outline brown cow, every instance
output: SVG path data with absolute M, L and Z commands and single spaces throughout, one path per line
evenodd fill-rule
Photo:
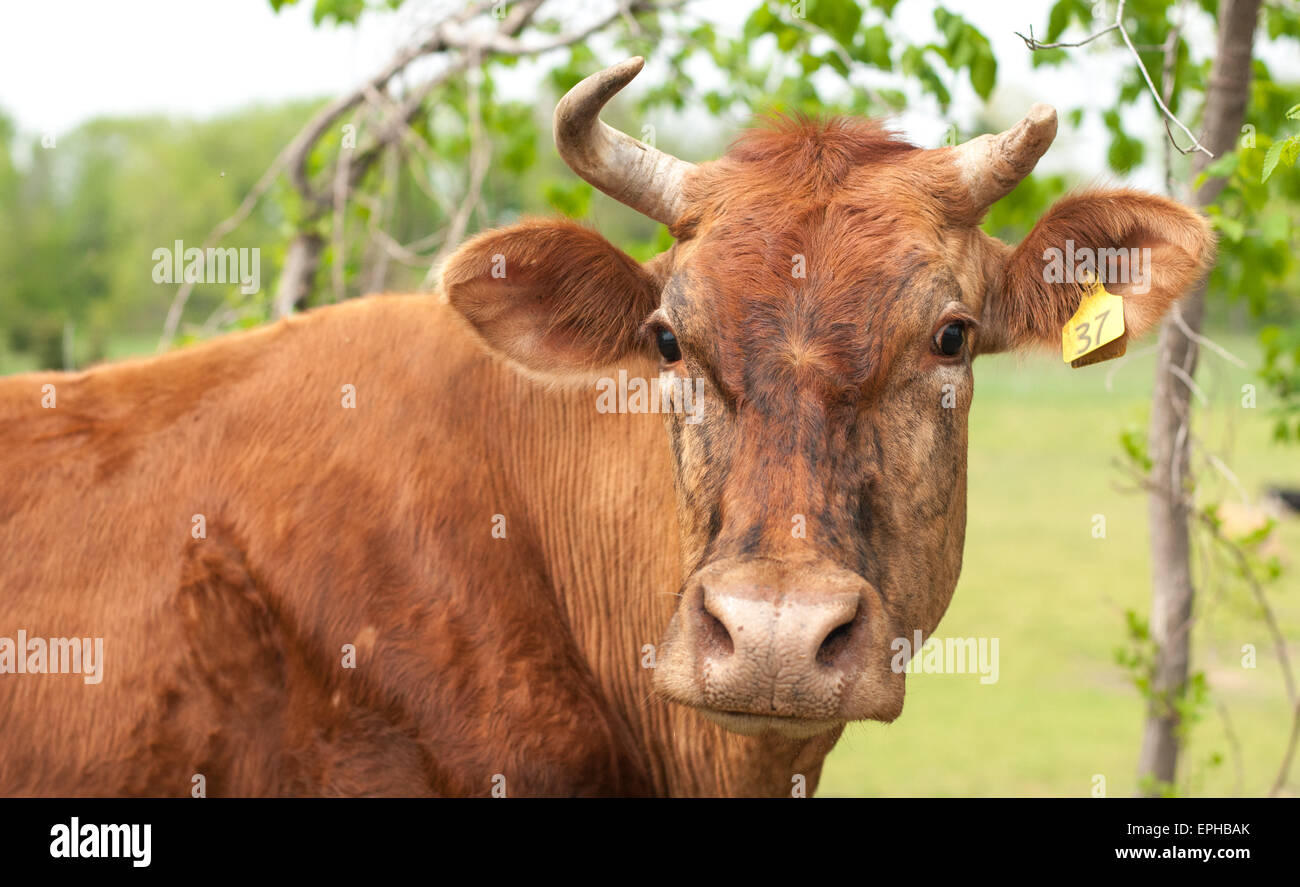
M 1150 248 L 1150 279 L 1142 286 L 1114 282 L 1130 335 L 1140 335 L 1204 272 L 1212 246 L 1205 221 L 1172 201 L 1128 191 L 1087 192 L 1059 201 L 1015 249 L 980 232 L 980 217 L 1034 167 L 1055 134 L 1055 112 L 1041 104 L 1009 132 L 938 150 L 915 149 L 867 121 L 781 122 L 749 133 L 721 160 L 693 167 L 602 125 L 599 109 L 641 69 L 635 58 L 578 84 L 556 111 L 560 153 L 589 182 L 670 227 L 676 245 L 642 266 L 593 232 L 568 222 L 532 221 L 472 238 L 447 263 L 442 297 L 388 296 L 355 301 L 165 355 L 72 374 L 25 374 L 0 381 L 0 637 L 0 672 L 58 670 L 33 658 L 32 638 L 103 638 L 97 684 L 68 674 L 0 674 L 0 794 L 374 794 L 789 794 L 802 775 L 811 790 L 845 722 L 898 716 L 905 678 L 891 663 L 891 640 L 933 631 L 958 580 L 964 534 L 966 429 L 975 355 L 1039 343 L 1056 346 L 1081 287 L 1047 282 L 1044 255 L 1070 241 L 1091 248 Z M 592 380 L 622 372 L 635 379 L 682 380 L 664 416 L 599 411 Z

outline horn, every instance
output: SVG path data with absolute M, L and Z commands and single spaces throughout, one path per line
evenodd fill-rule
M 951 149 L 962 180 L 967 188 L 971 205 L 980 210 L 986 209 L 1007 194 L 1030 173 L 1051 144 L 1057 132 L 1057 114 L 1053 106 L 1043 103 L 1035 103 L 1019 123 L 1002 133 L 981 135 Z
M 603 123 L 598 117 L 603 106 L 641 71 L 645 61 L 640 57 L 634 57 L 585 78 L 574 87 L 558 102 L 554 116 L 554 137 L 558 152 L 572 170 L 589 183 L 620 202 L 657 221 L 672 226 L 684 209 L 683 185 L 696 166 L 647 145 Z

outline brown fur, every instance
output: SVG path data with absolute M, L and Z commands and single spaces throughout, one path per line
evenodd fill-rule
M 1201 273 L 1210 253 L 1204 222 L 1170 201 L 1117 191 L 1064 200 L 1014 252 L 973 227 L 978 210 L 961 206 L 945 152 L 912 149 L 868 122 L 783 123 L 751 135 L 697 177 L 675 248 L 644 267 L 574 224 L 534 221 L 471 239 L 444 271 L 446 298 L 374 296 L 175 353 L 74 374 L 30 374 L 0 380 L 0 635 L 104 637 L 104 683 L 86 686 L 78 676 L 0 675 L 0 794 L 185 795 L 200 772 L 210 794 L 487 794 L 500 774 L 509 794 L 788 794 L 799 775 L 812 787 L 845 719 L 898 715 L 903 679 L 888 670 L 887 638 L 936 626 L 958 580 L 965 515 L 965 424 L 973 353 L 1056 338 L 1079 297 L 1072 288 L 1043 286 L 1035 256 L 1056 239 L 1158 246 L 1156 283 L 1149 295 L 1125 300 L 1133 328 L 1147 327 Z M 728 733 L 694 709 L 746 708 L 745 689 L 700 677 L 703 594 L 718 577 L 766 575 L 807 601 L 833 583 L 863 600 L 841 652 L 843 684 L 793 715 L 830 718 L 816 733 Z M 596 413 L 592 388 L 574 376 L 608 366 L 651 377 L 661 370 L 643 325 L 652 311 L 677 331 L 686 359 L 665 371 L 707 380 L 705 421 Z M 940 359 L 930 347 L 935 330 L 950 319 L 971 323 L 973 345 L 960 360 Z M 790 536 L 791 514 L 806 516 L 807 538 Z M 956 409 L 938 409 L 942 384 L 956 391 Z M 57 408 L 40 407 L 45 383 L 57 386 Z M 341 407 L 342 385 L 356 385 L 356 409 Z M 343 644 L 356 645 L 357 668 L 341 667 Z M 207 538 L 191 538 L 192 515 L 205 515 Z M 792 255 L 805 256 L 807 277 L 791 277 Z M 491 535 L 496 514 L 505 515 L 506 539 Z M 656 669 L 642 668 L 647 645 L 655 645 Z M 507 276 L 491 276 L 499 254 Z

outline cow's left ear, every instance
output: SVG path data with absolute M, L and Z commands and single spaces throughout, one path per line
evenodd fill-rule
M 1138 337 L 1158 322 L 1174 302 L 1199 281 L 1213 260 L 1214 240 L 1205 218 L 1190 209 L 1167 198 L 1130 190 L 1099 190 L 1070 196 L 1057 201 L 1019 245 L 1007 252 L 1001 275 L 995 277 L 984 307 L 977 347 L 981 354 L 1037 344 L 1059 347 L 1062 328 L 1078 308 L 1089 268 L 1099 271 L 1107 290 L 1124 297 L 1124 323 L 1130 339 Z
M 610 365 L 638 348 L 649 350 L 648 342 L 639 335 L 643 321 L 658 305 L 660 287 L 657 277 L 598 233 L 569 221 L 530 220 L 505 228 L 488 231 L 467 241 L 449 259 L 442 273 L 442 285 L 450 304 L 473 325 L 489 346 L 533 370 L 549 374 L 578 373 Z

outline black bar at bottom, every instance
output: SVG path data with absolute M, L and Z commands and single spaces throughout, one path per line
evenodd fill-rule
M 1297 807 L 1285 800 L 1183 800 L 1160 802 L 1133 800 L 828 800 L 816 802 L 587 803 L 408 800 L 132 800 L 8 799 L 0 801 L 0 864 L 8 872 L 32 868 L 69 876 L 178 874 L 237 875 L 272 871 L 339 876 L 350 869 L 375 875 L 377 865 L 449 877 L 463 864 L 495 873 L 508 871 L 574 873 L 595 866 L 611 877 L 672 877 L 677 866 L 715 868 L 730 875 L 782 863 L 809 874 L 954 871 L 1039 872 L 1142 869 L 1178 875 L 1192 867 L 1227 874 L 1258 865 L 1288 866 L 1294 855 Z

